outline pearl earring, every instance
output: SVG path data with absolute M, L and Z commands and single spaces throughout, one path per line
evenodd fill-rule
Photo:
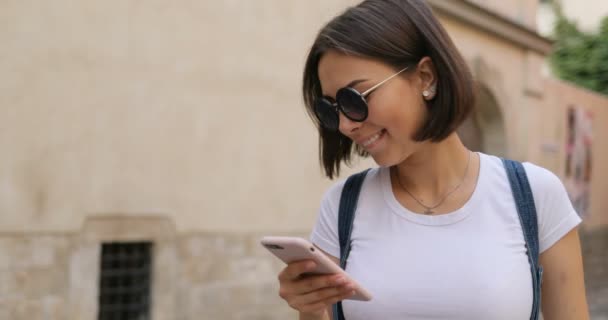
M 436 88 L 434 85 L 429 88 L 429 89 L 423 91 L 422 95 L 426 98 L 428 99 L 433 98 L 436 92 Z

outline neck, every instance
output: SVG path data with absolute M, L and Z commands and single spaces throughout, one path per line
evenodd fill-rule
M 428 199 L 435 199 L 440 196 L 463 180 L 463 176 L 470 160 L 470 152 L 462 143 L 457 134 L 453 134 L 444 140 L 438 143 L 425 143 L 420 149 L 410 156 L 404 161 L 395 166 L 396 177 L 402 185 L 406 187 L 409 191 L 421 197 Z

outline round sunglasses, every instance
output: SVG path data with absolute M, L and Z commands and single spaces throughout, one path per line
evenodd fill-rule
M 406 67 L 367 90 L 361 93 L 354 89 L 352 84 L 338 90 L 336 94 L 335 102 L 332 102 L 333 98 L 323 97 L 317 99 L 314 104 L 314 111 L 322 126 L 332 131 L 337 131 L 339 127 L 339 112 L 343 112 L 344 116 L 353 121 L 362 122 L 368 118 L 369 108 L 365 98 L 382 85 L 408 69 L 408 67 Z

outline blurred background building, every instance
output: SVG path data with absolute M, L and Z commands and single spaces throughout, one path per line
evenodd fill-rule
M 264 1 L 69 1 L 42 2 L 9 0 L 0 2 L 0 136 L 2 159 L 0 166 L 0 319 L 88 319 L 294 319 L 295 313 L 278 298 L 276 276 L 282 265 L 257 244 L 261 235 L 307 235 L 314 222 L 321 195 L 332 182 L 324 179 L 318 165 L 316 132 L 305 113 L 300 96 L 300 80 L 305 54 L 322 24 L 357 0 Z M 537 33 L 537 13 L 545 7 L 536 0 L 428 0 L 469 63 L 480 85 L 478 110 L 459 131 L 472 149 L 539 164 L 562 176 L 584 221 L 582 228 L 588 295 L 594 320 L 608 318 L 608 112 L 608 98 L 556 79 L 547 71 L 546 60 L 553 42 Z M 585 8 L 605 8 L 604 1 L 573 2 L 571 13 L 590 14 L 579 19 L 598 21 L 600 10 Z M 341 176 L 374 164 L 363 159 Z

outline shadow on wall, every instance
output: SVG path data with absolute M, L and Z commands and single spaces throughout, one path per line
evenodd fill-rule
M 477 103 L 474 110 L 468 118 L 462 124 L 457 131 L 464 144 L 471 150 L 485 153 L 502 157 L 508 156 L 508 150 L 506 142 L 504 119 L 499 105 L 494 95 L 487 87 L 480 85 L 478 90 Z

